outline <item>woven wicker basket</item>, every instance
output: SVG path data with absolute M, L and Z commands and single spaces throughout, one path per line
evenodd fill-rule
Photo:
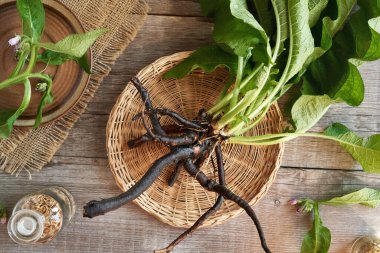
M 138 181 L 156 159 L 168 152 L 167 148 L 158 144 L 146 144 L 134 149 L 128 149 L 127 141 L 136 138 L 145 133 L 140 121 L 132 121 L 132 117 L 141 111 L 143 104 L 133 85 L 129 84 L 119 97 L 110 115 L 107 128 L 107 147 L 111 170 L 119 187 L 125 191 Z M 184 52 L 161 58 L 145 68 L 137 75 L 149 92 L 154 106 L 168 108 L 178 112 L 190 119 L 195 117 L 201 108 L 208 108 L 213 105 L 228 77 L 228 73 L 225 69 L 219 68 L 211 74 L 205 74 L 197 70 L 185 78 L 178 80 L 163 80 L 162 75 L 189 55 L 190 52 Z M 216 195 L 205 190 L 192 178 L 182 171 L 173 187 L 167 187 L 167 181 L 175 166 L 167 168 L 155 183 L 140 197 L 135 202 L 145 210 L 167 224 L 178 227 L 189 227 L 207 210 L 215 203 Z M 236 145 L 224 145 L 223 152 L 225 160 L 226 180 L 228 187 L 253 205 L 265 194 L 272 183 L 279 168 L 283 152 L 283 145 L 277 145 L 266 147 L 260 147 Z M 281 124 L 281 113 L 275 104 L 268 113 L 264 121 L 248 134 L 259 134 L 280 132 Z M 226 201 L 218 212 L 205 222 L 203 226 L 209 226 L 222 223 L 240 214 L 242 210 L 232 202 Z M 202 169 L 210 178 L 216 178 L 217 174 L 210 163 L 206 163 Z M 163 125 L 174 123 L 166 117 L 161 119 Z

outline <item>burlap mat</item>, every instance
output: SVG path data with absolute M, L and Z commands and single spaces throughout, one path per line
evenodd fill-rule
M 101 37 L 92 48 L 92 56 L 93 72 L 85 91 L 79 102 L 65 115 L 57 121 L 42 126 L 37 129 L 29 128 L 16 128 L 11 136 L 6 140 L 0 141 L 0 170 L 17 175 L 23 171 L 30 173 L 41 170 L 43 166 L 51 160 L 53 156 L 67 137 L 70 130 L 83 112 L 103 79 L 111 71 L 110 67 L 133 39 L 145 19 L 148 8 L 144 0 L 59 0 L 75 13 L 75 14 L 81 22 L 86 31 L 101 27 L 106 28 L 110 30 L 106 35 Z

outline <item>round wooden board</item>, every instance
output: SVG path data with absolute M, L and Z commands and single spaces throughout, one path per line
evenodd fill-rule
M 53 76 L 53 85 L 52 92 L 55 100 L 44 108 L 42 124 L 57 119 L 73 107 L 81 96 L 89 80 L 89 75 L 84 72 L 75 61 L 69 61 L 59 66 L 49 66 L 44 72 Z M 8 45 L 8 40 L 18 34 L 22 33 L 21 21 L 16 8 L 16 2 L 13 0 L 0 0 L 0 81 L 5 80 L 11 73 L 17 62 L 15 57 L 14 48 Z M 73 33 L 83 33 L 84 29 L 79 21 L 72 12 L 58 1 L 50 0 L 44 0 L 44 4 L 46 15 L 45 29 L 42 38 L 42 42 L 56 42 Z M 22 85 L 16 85 L 0 91 L 0 110 L 14 109 L 18 108 L 22 100 L 24 90 Z M 29 106 L 22 116 L 17 120 L 15 125 L 20 126 L 32 126 L 42 94 L 34 89 L 35 85 L 39 80 L 32 80 L 32 98 Z M 37 72 L 45 69 L 46 64 L 42 63 L 38 63 L 34 71 Z M 91 60 L 90 53 L 88 53 L 89 62 Z

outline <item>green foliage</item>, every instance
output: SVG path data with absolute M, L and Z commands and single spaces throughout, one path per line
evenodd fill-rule
M 336 123 L 323 134 L 305 133 L 310 129 L 323 117 L 333 103 L 345 102 L 352 106 L 360 105 L 364 97 L 364 83 L 357 66 L 365 62 L 380 59 L 380 5 L 377 0 L 315 0 L 311 1 L 295 0 L 214 0 L 216 1 L 200 0 L 203 13 L 214 19 L 214 39 L 216 44 L 209 47 L 203 47 L 170 71 L 165 77 L 182 78 L 199 66 L 207 72 L 213 71 L 217 67 L 223 66 L 233 70 L 236 77 L 235 86 L 226 86 L 219 101 L 208 111 L 215 118 L 220 119 L 213 125 L 216 130 L 221 130 L 228 135 L 232 135 L 229 142 L 250 145 L 271 145 L 292 139 L 298 136 L 309 136 L 326 138 L 338 141 L 363 167 L 365 171 L 380 173 L 379 138 L 377 134 L 365 140 L 350 131 L 333 136 L 332 131 L 343 128 Z M 257 124 L 256 119 L 263 119 L 267 109 L 288 91 L 295 84 L 295 88 L 302 87 L 303 96 L 296 95 L 291 101 L 296 101 L 292 108 L 294 131 L 280 134 L 254 137 L 238 137 Z M 240 70 L 237 63 L 242 56 L 244 64 L 249 62 Z
M 287 67 L 285 69 L 285 75 L 282 76 L 286 79 L 282 82 L 285 84 L 301 70 L 308 57 L 312 54 L 314 47 L 314 40 L 312 36 L 310 27 L 307 25 L 309 17 L 308 5 L 307 1 L 299 0 L 289 0 L 288 3 L 289 27 L 289 33 L 290 37 L 289 46 L 289 54 L 287 63 Z
M 380 173 L 380 134 L 376 134 L 371 136 L 366 139 L 360 137 L 356 134 L 343 125 L 338 123 L 336 123 L 331 126 L 325 130 L 325 135 L 331 137 L 340 143 L 342 147 L 346 149 L 362 166 L 366 172 L 376 173 Z
M 66 55 L 66 57 L 74 57 L 78 59 L 82 57 L 96 40 L 99 37 L 105 33 L 108 29 L 98 29 L 82 34 L 73 34 L 68 36 L 61 40 L 56 43 L 39 43 L 39 46 L 48 50 L 58 53 Z
M 292 118 L 294 122 L 296 131 L 301 133 L 307 131 L 318 122 L 327 111 L 334 102 L 329 96 L 325 95 L 321 96 L 317 96 L 303 95 L 296 101 L 291 110 Z
M 14 123 L 17 119 L 26 109 L 28 107 L 31 96 L 31 86 L 28 78 L 24 82 L 24 94 L 22 102 L 18 109 L 13 111 L 9 111 L 1 112 L 0 115 L 0 137 L 2 138 L 6 138 L 9 136 L 13 129 L 13 125 Z
M 60 65 L 69 60 L 74 60 L 89 74 L 91 70 L 86 54 L 89 49 L 96 39 L 107 31 L 106 29 L 99 29 L 83 34 L 78 34 L 70 35 L 56 43 L 44 43 L 40 41 L 45 25 L 45 11 L 41 0 L 17 0 L 16 5 L 22 22 L 23 30 L 23 34 L 12 39 L 12 46 L 16 47 L 20 57 L 16 66 L 8 78 L 0 83 L 0 90 L 22 83 L 24 83 L 24 96 L 22 102 L 17 110 L 4 110 L 0 111 L 0 138 L 7 138 L 11 133 L 15 122 L 29 106 L 32 88 L 29 79 L 39 79 L 40 81 L 36 88 L 43 93 L 38 108 L 34 127 L 38 127 L 42 120 L 42 113 L 45 106 L 53 101 L 52 86 L 52 77 L 42 73 L 32 73 L 32 72 L 37 61 L 45 62 L 48 65 Z M 41 48 L 45 49 L 42 54 L 38 54 Z
M 316 201 L 314 204 L 314 218 L 313 225 L 311 229 L 305 236 L 303 240 L 301 249 L 301 253 L 327 253 L 329 249 L 331 242 L 331 234 L 329 229 L 323 225 L 319 212 L 318 204 Z
M 325 94 L 329 95 L 332 99 L 344 101 L 348 104 L 354 106 L 360 105 L 364 98 L 364 84 L 357 66 L 356 62 L 372 61 L 380 58 L 380 47 L 378 46 L 380 42 L 380 7 L 376 0 L 372 0 L 358 1 L 359 10 L 353 13 L 350 13 L 355 6 L 357 1 L 352 0 L 336 1 L 338 8 L 338 17 L 333 21 L 330 16 L 325 16 L 320 24 L 322 27 L 320 46 L 314 53 L 319 52 L 314 56 L 313 61 L 304 77 L 304 93 L 318 95 Z M 351 15 L 351 17 L 347 23 L 347 17 Z M 333 8 L 331 3 L 328 7 Z M 335 13 L 331 10 L 331 15 Z
M 52 90 L 52 84 L 51 82 L 46 84 L 47 86 L 45 91 L 44 91 L 38 107 L 37 112 L 36 118 L 35 122 L 34 127 L 38 127 L 40 124 L 42 120 L 42 118 L 43 108 L 48 104 L 52 103 L 54 99 L 53 97 Z
M 360 190 L 340 197 L 336 197 L 332 199 L 325 201 L 319 202 L 326 205 L 340 206 L 343 205 L 349 205 L 358 204 L 374 208 L 378 207 L 380 204 L 380 191 L 378 190 L 373 189 L 369 188 L 364 188 Z
M 47 64 L 52 65 L 60 65 L 70 60 L 73 60 L 77 62 L 86 73 L 90 74 L 91 72 L 91 67 L 89 62 L 88 61 L 86 54 L 85 54 L 81 57 L 80 58 L 61 53 L 54 52 L 49 50 L 45 50 L 42 54 L 38 56 L 38 60 Z
M 321 201 L 317 201 L 310 199 L 294 200 L 299 209 L 305 212 L 312 212 L 314 215 L 314 219 L 313 224 L 311 229 L 305 236 L 302 245 L 301 249 L 301 253 L 327 253 L 330 247 L 331 241 L 331 234 L 328 228 L 323 225 L 320 215 L 319 210 L 319 205 L 323 205 L 340 206 L 358 204 L 366 206 L 372 208 L 377 208 L 380 204 L 380 191 L 375 189 L 367 188 L 362 189 L 345 195 L 340 197 L 336 197 L 329 200 Z
M 224 66 L 230 69 L 230 71 L 236 75 L 237 69 L 237 56 L 234 55 L 222 50 L 219 46 L 215 45 L 211 45 L 200 48 L 194 52 L 180 64 L 175 67 L 165 74 L 164 78 L 182 78 L 189 74 L 195 69 L 200 68 L 207 73 L 214 71 L 218 67 Z
M 22 21 L 23 30 L 23 34 L 33 39 L 34 43 L 35 42 L 39 41 L 44 29 L 45 23 L 45 13 L 42 2 L 39 0 L 17 0 L 17 9 Z
M 254 17 L 249 11 L 246 1 L 236 0 L 216 0 L 212 1 L 206 0 L 200 0 L 202 10 L 205 15 L 213 18 L 215 23 L 214 30 L 214 34 L 213 32 L 215 42 L 223 45 L 234 52 L 237 56 L 246 56 L 250 48 L 256 47 L 261 44 L 266 49 L 268 39 L 264 30 Z

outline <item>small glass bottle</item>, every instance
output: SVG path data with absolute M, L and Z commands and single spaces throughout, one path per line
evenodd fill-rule
M 351 253 L 380 253 L 380 239 L 379 237 L 371 236 L 363 236 L 365 237 L 358 238 L 354 243 L 351 250 Z
M 46 243 L 54 239 L 61 230 L 68 225 L 75 213 L 75 203 L 72 195 L 64 188 L 57 186 L 53 186 L 25 196 L 19 200 L 13 210 L 12 215 L 8 223 L 8 232 L 10 236 L 16 243 L 23 244 L 39 244 Z

